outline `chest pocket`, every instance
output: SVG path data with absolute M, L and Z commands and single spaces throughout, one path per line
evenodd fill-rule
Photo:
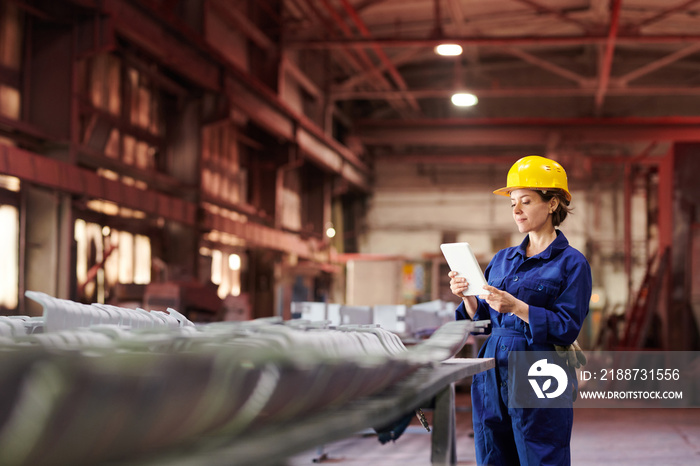
M 523 301 L 530 305 L 547 308 L 551 308 L 555 301 L 559 293 L 559 285 L 550 282 L 538 280 L 523 280 L 518 288 L 517 297 Z
M 503 289 L 505 278 L 503 277 L 489 277 L 488 284 L 498 289 Z

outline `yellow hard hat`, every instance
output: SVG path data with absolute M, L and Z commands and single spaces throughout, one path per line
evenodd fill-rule
M 510 192 L 517 189 L 531 189 L 544 190 L 557 189 L 562 190 L 565 194 L 567 201 L 571 201 L 571 195 L 568 190 L 567 176 L 565 170 L 558 162 L 541 156 L 532 155 L 521 158 L 513 164 L 508 173 L 507 178 L 507 186 L 493 191 L 497 195 L 510 196 Z

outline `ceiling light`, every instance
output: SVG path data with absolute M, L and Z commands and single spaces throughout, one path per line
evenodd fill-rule
M 235 254 L 230 254 L 228 260 L 229 264 L 229 268 L 232 270 L 240 270 L 241 266 L 241 259 L 239 255 Z
M 474 94 L 468 93 L 454 93 L 451 98 L 452 103 L 456 106 L 463 107 L 468 107 L 476 105 L 478 102 L 478 98 Z
M 435 52 L 440 55 L 445 56 L 456 56 L 461 55 L 462 51 L 463 50 L 461 46 L 457 44 L 453 44 L 445 43 L 446 44 L 441 44 L 435 47 Z

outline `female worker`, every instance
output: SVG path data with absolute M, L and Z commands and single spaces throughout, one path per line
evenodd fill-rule
M 477 462 L 481 465 L 570 465 L 570 440 L 573 421 L 572 405 L 576 379 L 563 396 L 568 396 L 565 408 L 509 408 L 507 380 L 508 374 L 508 352 L 513 351 L 549 351 L 578 348 L 575 342 L 587 313 L 592 287 L 590 267 L 584 256 L 570 245 L 562 232 L 556 229 L 569 213 L 570 195 L 565 171 L 558 162 L 539 156 L 528 156 L 517 161 L 508 172 L 507 186 L 493 192 L 510 198 L 513 218 L 520 232 L 528 234 L 519 246 L 507 248 L 496 253 L 485 271 L 488 295 L 463 297 L 462 293 L 470 285 L 453 271 L 449 275 L 451 292 L 463 299 L 456 311 L 456 319 L 490 320 L 492 329 L 490 336 L 480 350 L 479 357 L 495 358 L 496 368 L 475 375 L 472 386 L 473 423 Z

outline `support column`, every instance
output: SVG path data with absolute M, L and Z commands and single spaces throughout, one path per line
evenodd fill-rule
M 59 298 L 70 299 L 71 284 L 74 280 L 75 271 L 72 261 L 72 216 L 70 196 L 25 185 L 22 191 L 24 209 L 21 214 L 32 221 L 26 221 L 23 233 L 25 248 L 19 252 L 24 255 L 24 289 L 20 289 L 20 300 L 24 300 L 24 313 L 28 315 L 42 315 L 42 307 L 23 297 L 24 290 L 40 291 Z
M 46 22 L 32 17 L 29 28 L 30 32 L 27 39 L 31 45 L 31 50 L 27 53 L 29 62 L 26 68 L 29 70 L 23 95 L 23 100 L 29 100 L 24 104 L 27 112 L 26 120 L 53 138 L 65 140 L 70 140 L 71 134 L 72 77 L 73 63 L 72 43 L 73 37 L 71 26 Z
M 664 250 L 672 247 L 673 239 L 673 171 L 674 147 L 672 146 L 659 164 L 658 175 L 658 205 L 657 209 L 658 215 L 657 221 L 658 227 L 658 245 L 657 254 L 661 256 Z M 672 343 L 672 329 L 674 325 L 670 317 L 670 298 L 669 287 L 664 285 L 669 282 L 666 277 L 659 277 L 658 283 L 662 287 L 658 301 L 658 315 L 661 321 L 662 331 L 661 330 L 662 347 L 669 350 Z M 670 272 L 668 267 L 666 275 L 668 276 Z
M 455 401 L 455 385 L 453 383 L 438 393 L 435 399 L 435 408 L 433 418 L 433 429 L 432 438 L 431 461 L 432 465 L 456 465 L 456 424 Z
M 691 256 L 692 246 L 693 225 L 700 216 L 700 186 L 697 182 L 697 174 L 700 169 L 700 143 L 677 143 L 672 147 L 671 168 L 665 169 L 672 172 L 667 181 L 671 186 L 672 193 L 668 195 L 672 201 L 671 236 L 670 240 L 672 245 L 668 278 L 669 284 L 667 340 L 669 350 L 692 350 L 697 341 L 698 329 L 693 316 L 691 279 L 693 271 Z M 660 205 L 660 218 L 667 207 Z M 660 184 L 661 182 L 661 171 L 665 168 L 660 166 Z
M 197 188 L 200 182 L 200 176 L 199 155 L 201 151 L 201 103 L 199 99 L 189 99 L 182 103 L 177 113 L 176 119 L 173 123 L 173 136 L 169 142 L 170 147 L 168 165 L 168 173 L 179 181 L 183 188 L 179 196 L 185 200 L 192 202 L 197 202 Z M 195 279 L 198 275 L 197 267 L 198 247 L 199 236 L 195 227 L 186 226 L 175 222 L 166 222 L 164 228 L 164 236 L 163 259 L 168 265 L 171 279 Z
M 659 239 L 659 252 L 663 251 L 666 247 L 671 247 L 673 243 L 673 184 L 674 154 L 675 148 L 671 147 L 669 151 L 663 158 L 659 165 L 658 198 L 658 217 Z

